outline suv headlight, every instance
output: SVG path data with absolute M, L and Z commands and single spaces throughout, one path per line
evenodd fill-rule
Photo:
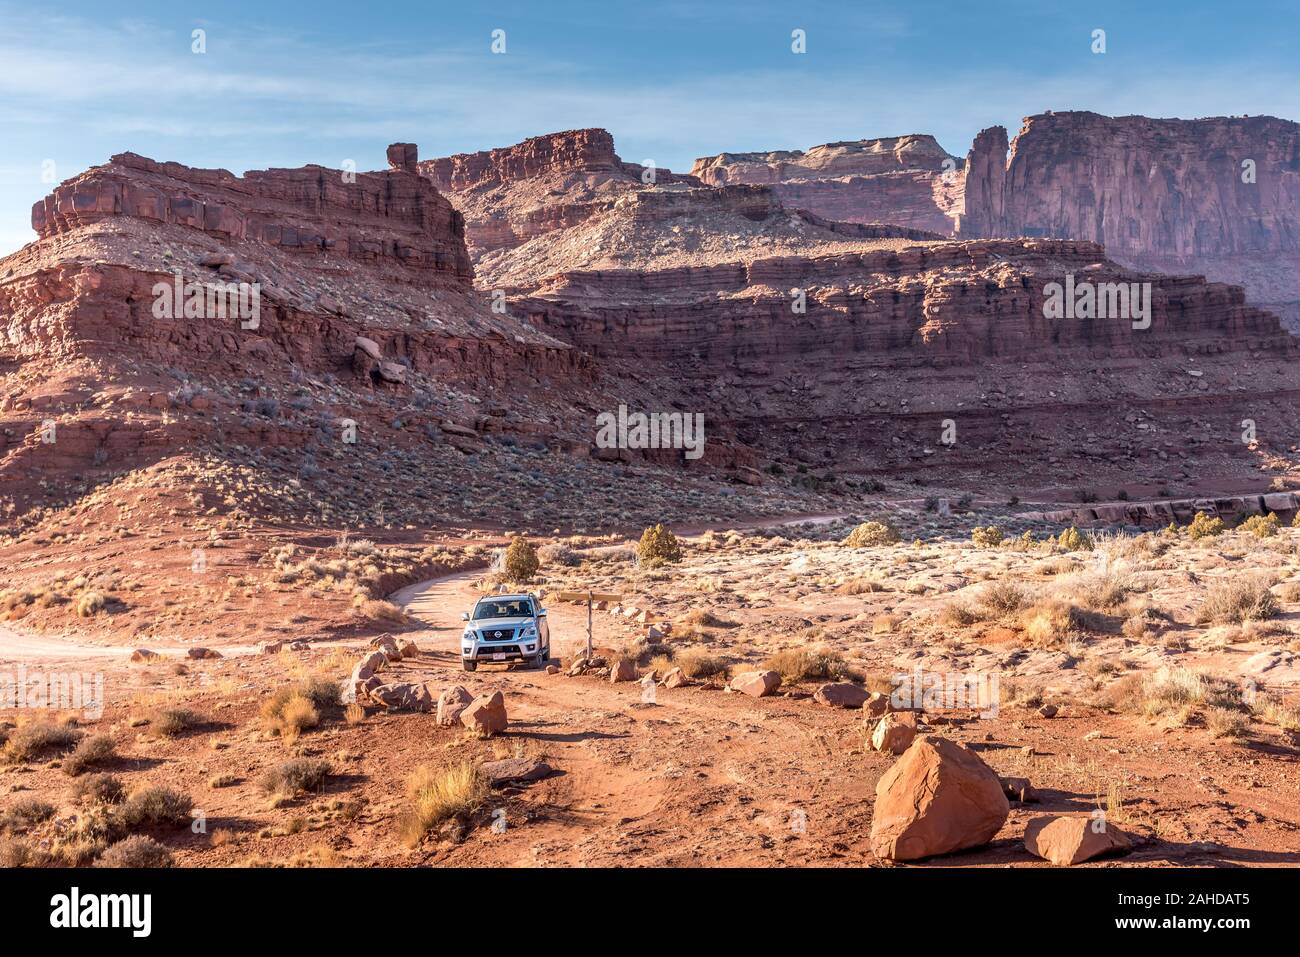
M 536 637 L 537 633 L 536 624 L 529 624 L 524 627 L 521 637 L 525 638 L 532 637 Z

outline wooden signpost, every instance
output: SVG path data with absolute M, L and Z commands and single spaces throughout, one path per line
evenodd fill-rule
M 580 602 L 586 602 L 588 612 L 587 627 L 586 658 L 591 658 L 593 654 L 592 633 L 593 622 L 592 618 L 593 604 L 597 601 L 603 601 L 613 603 L 620 603 L 624 597 L 620 594 L 608 593 L 596 593 L 589 590 L 584 592 L 580 591 L 573 591 L 559 592 L 546 596 L 559 601 Z

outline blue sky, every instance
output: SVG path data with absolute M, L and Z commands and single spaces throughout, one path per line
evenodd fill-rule
M 685 170 L 695 157 L 729 150 L 801 148 L 829 141 L 928 131 L 950 152 L 964 154 L 977 130 L 999 122 L 1014 133 L 1022 117 L 1049 109 L 1186 117 L 1249 113 L 1300 119 L 1300 32 L 1293 0 L 1242 4 L 1201 2 L 851 2 L 734 0 L 478 3 L 114 2 L 0 2 L 0 255 L 31 241 L 30 205 L 51 190 L 43 170 L 63 180 L 126 149 L 158 159 L 234 170 L 315 163 L 382 169 L 388 142 L 417 141 L 424 157 L 507 145 L 531 135 L 588 125 L 610 128 L 623 159 Z M 1091 53 L 1091 32 L 1106 30 L 1106 54 Z M 792 54 L 790 34 L 805 29 L 807 53 Z M 194 29 L 207 31 L 207 53 L 191 53 Z M 505 30 L 506 54 L 489 50 L 494 29 Z

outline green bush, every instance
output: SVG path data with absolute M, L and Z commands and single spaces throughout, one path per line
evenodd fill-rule
M 644 565 L 654 565 L 680 562 L 683 556 L 680 545 L 674 534 L 660 523 L 644 530 L 637 547 L 638 560 Z
M 899 533 L 893 525 L 887 522 L 868 521 L 859 525 L 853 529 L 843 541 L 844 546 L 855 548 L 895 544 L 900 541 Z
M 507 580 L 514 582 L 526 582 L 531 580 L 537 572 L 540 563 L 535 547 L 525 538 L 520 536 L 513 539 L 507 548 L 504 556 L 503 571 Z

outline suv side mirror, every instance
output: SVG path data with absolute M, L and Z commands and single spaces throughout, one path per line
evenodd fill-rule
M 536 613 L 538 617 L 547 616 L 547 609 L 538 609 Z
M 461 617 L 462 621 L 469 621 L 470 617 L 468 612 L 462 612 Z

